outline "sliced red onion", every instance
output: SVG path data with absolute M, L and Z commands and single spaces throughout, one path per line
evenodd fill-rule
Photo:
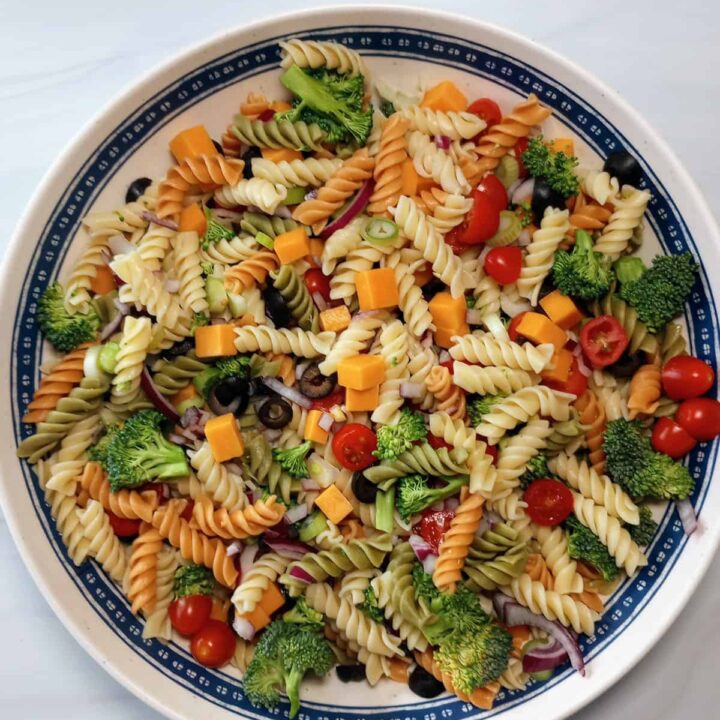
M 267 122 L 273 120 L 275 114 L 275 110 L 271 108 L 267 108 L 259 114 L 257 119 L 263 122 Z
M 213 389 L 208 398 L 208 406 L 213 413 L 218 416 L 230 413 L 235 413 L 241 402 L 241 398 L 239 397 L 234 398 L 228 405 L 222 405 L 216 396 Z
M 676 506 L 686 535 L 691 536 L 698 528 L 698 520 L 693 507 L 689 499 L 685 499 L 683 500 L 676 501 Z
M 471 308 L 466 311 L 466 320 L 469 325 L 478 325 L 482 324 L 483 315 L 480 309 L 475 308 Z
M 432 332 L 427 331 L 423 336 L 420 341 L 421 345 L 424 349 L 431 348 L 434 343 L 434 337 Z
M 235 615 L 233 622 L 233 629 L 239 637 L 246 641 L 252 641 L 255 635 L 256 631 L 254 627 L 249 620 L 238 615 Z
M 124 316 L 122 313 L 118 312 L 112 320 L 106 324 L 101 332 L 100 337 L 100 341 L 104 342 L 110 337 L 117 331 L 118 331 L 123 321 Z
M 493 510 L 486 510 L 483 516 L 487 519 L 490 526 L 492 528 L 499 524 L 503 522 L 502 518 L 498 513 Z
M 586 377 L 590 377 L 592 374 L 592 370 L 587 364 L 585 360 L 584 354 L 580 345 L 576 345 L 572 352 L 576 359 L 577 359 L 578 369 L 581 374 Z
M 331 414 L 327 412 L 323 412 L 318 422 L 319 427 L 327 432 L 331 430 L 334 422 L 334 418 Z
M 113 302 L 116 307 L 121 315 L 125 316 L 131 313 L 132 309 L 131 305 L 130 305 L 119 300 L 119 298 L 114 298 Z
M 310 258 L 312 262 L 315 266 L 319 268 L 322 264 L 322 259 L 321 257 L 316 255 L 311 255 Z
M 125 254 L 132 252 L 136 249 L 135 246 L 122 235 L 118 234 L 111 236 L 108 240 L 108 246 L 114 256 Z
M 163 219 L 159 218 L 157 215 L 149 211 L 145 210 L 142 214 L 142 218 L 150 222 L 163 227 L 167 228 L 171 230 L 177 231 L 179 227 L 177 223 L 167 218 Z
M 212 212 L 213 216 L 219 219 L 223 219 L 231 221 L 235 221 L 239 222 L 242 220 L 243 214 L 231 209 L 218 207 L 213 209 Z
M 191 441 L 183 435 L 173 432 L 169 433 L 167 437 L 169 441 L 177 445 L 186 446 L 190 447 Z
M 301 581 L 301 582 L 312 583 L 316 580 L 305 570 L 299 566 L 293 566 L 289 571 L 289 575 Z
M 161 412 L 166 418 L 172 422 L 177 423 L 180 419 L 180 415 L 172 404 L 160 392 L 154 382 L 147 366 L 144 366 L 141 376 L 141 385 L 144 391 L 157 410 Z
M 433 554 L 429 554 L 422 562 L 423 569 L 426 573 L 432 575 L 435 570 L 438 556 Z
M 518 205 L 532 196 L 534 188 L 535 179 L 531 177 L 522 182 L 512 193 L 510 197 L 512 204 Z
M 445 135 L 435 135 L 434 138 L 435 145 L 439 148 L 443 150 L 448 150 L 451 145 L 451 138 Z
M 197 407 L 188 407 L 180 418 L 180 423 L 183 428 L 190 428 L 198 424 L 202 429 L 209 418 L 208 414 L 204 412 Z
M 568 654 L 557 639 L 553 639 L 551 642 L 544 646 L 540 646 L 533 649 L 523 656 L 523 671 L 529 673 L 542 672 L 553 669 L 564 663 L 568 658 Z
M 283 557 L 293 560 L 299 560 L 303 558 L 305 554 L 311 551 L 310 547 L 301 542 L 284 539 L 269 539 L 266 535 L 263 542 L 274 552 Z
M 483 514 L 477 529 L 474 536 L 481 537 L 488 530 L 492 527 L 491 526 L 486 514 Z
M 274 442 L 280 438 L 282 434 L 282 429 L 271 429 L 267 428 L 262 431 L 262 433 L 266 440 L 271 443 Z
M 294 524 L 307 517 L 309 511 L 306 504 L 300 504 L 293 507 L 286 511 L 284 518 L 289 524 Z
M 337 218 L 328 224 L 319 235 L 320 239 L 326 240 L 335 232 L 343 228 L 363 210 L 372 194 L 374 187 L 374 181 L 370 179 L 365 181 L 357 193 L 344 212 Z
M 525 181 L 523 178 L 520 178 L 511 184 L 507 190 L 508 197 L 512 197 L 515 192 Z
M 303 490 L 308 491 L 318 491 L 322 489 L 320 485 L 319 485 L 317 481 L 311 478 L 303 478 L 301 481 L 301 486 Z
M 292 219 L 292 213 L 289 207 L 281 205 L 276 208 L 274 215 L 281 218 L 286 219 Z
M 459 505 L 459 499 L 456 497 L 451 497 L 444 500 L 443 506 L 443 510 L 450 512 L 455 512 Z
M 298 390 L 292 387 L 288 387 L 281 381 L 276 378 L 263 377 L 262 381 L 265 385 L 282 397 L 306 409 L 312 409 L 312 401 L 306 397 Z
M 164 283 L 164 287 L 166 291 L 172 294 L 177 293 L 180 289 L 181 284 L 179 280 L 174 278 L 167 278 Z
M 304 485 L 305 480 L 302 481 L 304 489 L 310 490 L 327 488 L 335 482 L 338 478 L 339 470 L 325 460 L 322 456 L 313 451 L 307 459 L 307 464 L 309 476 L 308 480 L 312 481 L 317 487 L 311 488 Z
M 259 544 L 248 544 L 243 547 L 239 558 L 238 567 L 241 578 L 245 576 L 253 566 L 256 556 L 259 550 Z
M 532 240 L 532 236 L 529 229 L 524 227 L 518 237 L 518 245 L 521 247 L 525 247 L 529 245 Z
M 418 560 L 422 562 L 430 555 L 434 554 L 431 546 L 419 535 L 415 534 L 411 534 L 408 540 Z
M 327 302 L 321 293 L 316 291 L 311 294 L 312 298 L 317 308 L 321 312 L 327 310 L 328 306 Z
M 318 188 L 312 188 L 312 189 L 308 191 L 304 197 L 304 201 L 308 201 L 313 200 L 317 198 L 318 192 Z
M 239 540 L 234 540 L 227 548 L 227 556 L 232 557 L 240 554 L 242 549 L 242 544 Z
M 354 314 L 354 318 L 359 319 L 373 318 L 380 314 L 383 311 L 377 310 L 367 310 L 365 311 L 360 311 Z
M 302 362 L 297 363 L 295 371 L 295 376 L 298 381 L 302 376 L 311 363 L 310 359 Z
M 331 431 L 334 435 L 336 433 L 347 423 L 338 421 L 333 423 L 331 430 Z M 358 423 L 361 424 L 367 424 L 365 423 Z
M 409 382 L 401 382 L 399 389 L 400 396 L 406 399 L 416 399 L 421 397 L 424 387 L 421 383 Z

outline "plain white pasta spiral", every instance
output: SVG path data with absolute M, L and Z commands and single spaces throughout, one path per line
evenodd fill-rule
M 347 598 L 354 605 L 360 605 L 365 599 L 365 593 L 373 580 L 378 577 L 380 571 L 374 568 L 369 569 L 353 570 L 344 575 L 340 581 L 340 586 L 338 590 L 338 597 L 342 599 Z
M 527 249 L 517 287 L 520 296 L 529 299 L 533 306 L 537 304 L 542 283 L 549 273 L 552 267 L 555 253 L 564 239 L 570 227 L 568 210 L 558 210 L 550 207 L 546 209 L 539 228 L 533 233 L 531 242 Z
M 421 212 L 414 201 L 406 196 L 402 196 L 395 208 L 391 208 L 391 212 L 404 235 L 412 240 L 414 247 L 422 252 L 425 259 L 432 264 L 433 273 L 449 287 L 453 297 L 460 297 L 472 283 L 472 277 L 464 271 L 462 261 L 444 241 L 441 235 L 429 222 L 425 214 Z
M 523 510 L 528 506 L 523 499 L 521 491 L 515 490 L 508 495 L 497 500 L 491 500 L 487 503 L 488 508 L 496 512 L 505 520 L 510 522 L 523 521 L 525 525 L 529 524 L 529 519 Z
M 408 120 L 410 124 L 410 130 L 417 131 L 432 136 L 446 136 L 452 140 L 469 139 L 473 138 L 485 129 L 487 123 L 478 116 L 468 112 L 448 112 L 436 111 L 429 108 L 424 108 L 414 105 L 399 111 L 401 116 Z
M 537 384 L 540 380 L 539 375 L 524 370 L 493 366 L 483 367 L 456 361 L 453 367 L 453 380 L 454 384 L 468 392 L 486 395 L 509 394 L 523 388 Z
M 639 508 L 621 487 L 605 475 L 599 475 L 585 460 L 578 460 L 577 456 L 561 453 L 548 461 L 548 468 L 584 497 L 592 499 L 596 504 L 604 507 L 611 516 L 616 517 L 625 523 L 635 525 L 639 524 Z
M 457 165 L 449 153 L 439 148 L 431 138 L 421 132 L 413 131 L 408 136 L 408 143 L 407 152 L 412 159 L 415 169 L 420 177 L 431 178 L 440 185 L 443 190 L 449 193 L 465 195 L 469 193 L 471 188 L 459 165 Z
M 453 337 L 454 343 L 449 352 L 453 359 L 466 361 L 470 363 L 479 363 L 486 366 L 500 366 L 540 373 L 550 362 L 554 353 L 554 347 L 550 344 L 543 344 L 535 346 L 527 342 L 521 345 L 514 342 L 497 340 L 490 333 L 473 333 L 468 335 Z
M 507 669 L 499 676 L 498 683 L 504 688 L 511 690 L 521 690 L 525 688 L 530 678 L 529 674 L 524 672 L 521 658 L 511 657 L 509 661 Z
M 466 216 L 472 208 L 474 202 L 471 198 L 467 198 L 457 194 L 448 194 L 444 202 L 436 207 L 432 215 L 428 217 L 430 223 L 440 232 L 444 234 L 463 223 Z
M 619 184 L 617 179 L 605 171 L 591 170 L 584 174 L 581 185 L 583 192 L 589 197 L 602 205 L 614 200 L 619 191 Z
M 275 553 L 271 552 L 264 555 L 255 561 L 234 591 L 231 600 L 238 615 L 244 615 L 254 611 L 261 599 L 264 592 L 286 570 L 290 560 Z
M 472 291 L 476 300 L 475 307 L 481 314 L 497 314 L 501 308 L 501 297 L 503 292 L 497 282 L 491 277 L 483 274 L 478 283 L 474 285 Z
M 140 388 L 140 381 L 152 336 L 152 323 L 148 317 L 134 317 L 129 315 L 124 318 L 122 333 L 119 344 L 112 383 L 112 395 L 114 403 L 126 404 L 134 400 Z
M 574 511 L 578 520 L 595 534 L 606 547 L 615 560 L 617 566 L 625 569 L 628 575 L 632 576 L 638 568 L 647 565 L 647 559 L 626 529 L 622 527 L 618 519 L 609 515 L 605 507 L 595 504 L 591 498 L 585 498 L 580 494 L 573 491 Z
M 288 68 L 293 64 L 303 68 L 308 67 L 314 69 L 323 67 L 344 74 L 361 74 L 368 78 L 367 69 L 360 55 L 355 51 L 339 43 L 324 41 L 304 40 L 295 38 L 287 41 L 279 41 L 282 51 L 281 68 Z
M 454 447 L 462 448 L 469 451 L 473 450 L 477 441 L 476 434 L 473 428 L 467 427 L 462 419 L 453 420 L 446 412 L 436 412 L 429 415 L 429 424 L 430 432 L 435 436 L 443 438 L 445 441 Z
M 326 332 L 314 333 L 297 328 L 291 329 L 247 326 L 235 328 L 235 345 L 239 352 L 244 353 L 257 351 L 287 354 L 291 354 L 301 357 L 312 359 L 329 353 L 335 339 L 335 332 Z
M 368 221 L 368 217 L 363 216 L 356 217 L 347 225 L 331 234 L 324 244 L 321 258 L 322 266 L 322 272 L 326 275 L 331 276 L 339 260 L 347 257 L 351 251 L 360 246 L 363 241 L 361 232 Z
M 361 317 L 355 316 L 348 327 L 340 333 L 334 345 L 323 353 L 326 357 L 319 365 L 320 371 L 325 375 L 330 375 L 337 371 L 338 363 L 344 359 L 358 354 L 366 350 L 380 328 L 384 323 L 387 317 L 386 313 L 380 313 L 376 315 Z
M 274 185 L 283 185 L 287 187 L 299 186 L 304 187 L 310 186 L 319 187 L 325 183 L 344 162 L 339 158 L 307 158 L 288 161 L 283 160 L 277 163 L 264 158 L 252 158 L 252 176 L 268 181 Z
M 386 621 L 389 620 L 395 632 L 409 648 L 407 649 L 423 651 L 427 648 L 428 643 L 420 627 L 403 614 L 402 607 L 397 607 L 393 601 L 393 593 L 397 590 L 396 577 L 390 571 L 386 571 L 374 579 L 371 584 L 380 608 L 384 610 Z
M 359 272 L 369 270 L 385 256 L 393 252 L 405 239 L 399 238 L 393 243 L 381 246 L 374 246 L 364 242 L 360 244 L 350 251 L 345 260 L 339 263 L 330 279 L 330 295 L 332 300 L 342 300 L 349 306 L 356 294 L 356 277 Z
M 497 479 L 497 471 L 494 465 L 493 458 L 487 451 L 487 444 L 477 439 L 475 445 L 468 460 L 469 472 L 469 489 L 471 493 L 477 493 L 488 499 L 492 497 Z
M 74 498 L 78 484 L 78 478 L 82 473 L 87 457 L 86 453 L 88 449 L 94 442 L 100 428 L 100 419 L 98 415 L 93 414 L 75 424 L 63 440 L 53 462 L 45 464 L 49 471 L 45 486 L 46 490 L 65 496 Z
M 196 313 L 207 313 L 209 307 L 207 299 L 201 264 L 199 235 L 195 232 L 179 232 L 174 241 L 174 256 L 175 274 L 180 284 L 179 293 L 181 305 L 186 311 Z
M 206 494 L 210 495 L 215 503 L 230 510 L 241 509 L 246 505 L 246 498 L 244 494 L 244 485 L 241 477 L 229 471 L 224 464 L 219 463 L 215 460 L 209 444 L 206 440 L 195 453 L 191 455 L 191 464 L 197 474 L 197 480 Z
M 418 341 L 411 337 L 410 352 L 410 359 L 408 367 L 409 376 L 407 381 L 418 387 L 419 394 L 416 400 L 421 409 L 427 410 L 434 405 L 434 397 L 428 392 L 425 384 L 425 380 L 432 369 L 437 363 L 437 358 L 434 352 L 431 348 L 422 347 Z
M 398 262 L 393 268 L 398 289 L 399 303 L 408 330 L 417 338 L 422 337 L 427 330 L 434 329 L 433 321 L 428 302 L 424 298 L 422 290 L 415 281 L 415 277 L 410 266 L 402 262 Z
M 583 591 L 584 584 L 582 576 L 577 572 L 577 563 L 571 559 L 568 553 L 568 545 L 567 536 L 562 527 L 545 527 L 533 524 L 530 529 L 540 545 L 540 551 L 554 579 L 553 590 L 559 594 L 578 593 Z
M 200 254 L 202 261 L 216 262 L 228 265 L 236 264 L 251 257 L 257 253 L 260 247 L 252 236 L 241 235 L 243 236 L 237 236 L 229 240 L 225 239 L 221 239 L 213 243 L 209 243 L 206 249 L 201 248 Z
M 143 639 L 160 638 L 168 641 L 172 636 L 172 627 L 167 610 L 174 597 L 173 584 L 175 573 L 179 565 L 177 550 L 164 546 L 162 551 L 158 554 L 156 576 L 156 601 L 153 611 L 147 615 L 142 635 Z
M 141 257 L 149 269 L 156 271 L 161 269 L 162 263 L 170 248 L 173 240 L 176 234 L 175 230 L 151 223 L 144 234 L 140 239 L 137 247 Z
M 599 252 L 614 260 L 618 259 L 627 249 L 636 230 L 640 226 L 650 198 L 650 191 L 637 189 L 630 186 L 624 186 L 621 195 L 613 201 L 614 208 L 606 226 L 602 229 L 601 234 L 594 246 L 594 251 Z
M 396 319 L 386 324 L 379 335 L 380 347 L 380 353 L 385 362 L 385 380 L 381 383 L 378 404 L 371 416 L 371 420 L 376 423 L 389 424 L 394 424 L 399 420 L 400 410 L 404 404 L 404 399 L 400 394 L 400 386 L 408 377 L 408 362 L 409 341 L 406 327 L 401 321 Z
M 109 518 L 100 502 L 89 498 L 84 510 L 80 511 L 79 516 L 84 536 L 88 541 L 88 554 L 96 560 L 115 582 L 121 582 L 125 573 L 127 558 L 124 547 L 112 529 Z
M 222 207 L 248 206 L 253 205 L 268 214 L 273 214 L 277 208 L 287 197 L 287 187 L 281 184 L 276 184 L 260 178 L 242 179 L 237 185 L 225 185 L 215 191 L 214 198 Z

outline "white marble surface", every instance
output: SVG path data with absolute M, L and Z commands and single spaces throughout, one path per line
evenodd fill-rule
M 225 28 L 265 15 L 263 4 L 223 0 L 127 0 L 112 3 L 94 0 L 6 0 L 0 3 L 0 187 L 0 248 L 47 167 L 86 120 L 128 83 L 174 52 Z M 580 63 L 615 88 L 663 134 L 697 180 L 713 207 L 720 201 L 717 122 L 720 93 L 718 30 L 720 3 L 701 0 L 678 3 L 674 0 L 608 0 L 604 2 L 554 0 L 532 3 L 517 0 L 489 3 L 466 0 L 447 0 L 441 5 L 447 10 L 479 17 L 525 34 Z M 79 647 L 49 609 L 25 569 L 0 514 L 0 679 L 0 717 L 15 719 L 127 720 L 159 717 L 102 671 Z M 580 720 L 717 719 L 720 696 L 716 665 L 720 659 L 720 562 L 718 558 L 680 619 L 643 662 L 618 685 L 576 717 Z M 306 6 L 291 0 L 275 0 L 271 5 L 275 13 Z M 420 0 L 411 4 L 438 8 L 442 3 Z

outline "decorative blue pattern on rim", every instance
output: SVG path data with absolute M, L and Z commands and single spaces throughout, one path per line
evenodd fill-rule
M 30 429 L 19 421 L 37 383 L 41 344 L 35 326 L 36 302 L 43 290 L 56 276 L 68 246 L 92 202 L 134 150 L 178 114 L 213 92 L 276 67 L 278 58 L 277 37 L 220 58 L 187 75 L 149 100 L 106 139 L 70 183 L 44 230 L 32 260 L 16 318 L 13 342 L 16 353 L 11 370 L 11 396 L 16 397 L 14 423 L 17 441 L 28 435 Z M 576 133 L 601 155 L 626 146 L 643 164 L 652 198 L 649 211 L 650 223 L 668 252 L 698 251 L 674 203 L 635 148 L 598 112 L 569 90 L 527 64 L 477 44 L 442 34 L 402 28 L 357 27 L 347 28 L 325 28 L 312 33 L 313 38 L 338 40 L 369 55 L 410 58 L 458 68 L 523 94 L 534 92 Z M 235 678 L 225 672 L 207 670 L 196 665 L 190 655 L 178 646 L 143 640 L 141 623 L 131 615 L 126 599 L 92 562 L 79 569 L 73 568 L 44 500 L 35 474 L 23 462 L 23 473 L 40 521 L 60 562 L 101 619 L 144 659 L 173 681 L 215 704 L 249 717 L 266 718 L 248 705 Z M 643 572 L 615 593 L 593 639 L 584 641 L 583 648 L 588 660 L 596 656 L 622 633 L 656 592 L 679 557 L 686 542 L 678 517 L 668 508 L 649 553 L 650 562 Z M 307 702 L 302 710 L 306 720 L 371 716 L 385 720 L 424 716 L 428 710 L 444 710 L 444 715 L 477 716 L 478 709 L 449 697 L 402 707 L 365 707 L 361 709 Z M 717 369 L 717 319 L 707 280 L 703 270 L 701 292 L 693 293 L 687 318 L 693 351 Z M 717 456 L 716 445 L 696 450 L 690 458 L 690 469 L 698 483 L 692 502 L 700 512 Z M 493 710 L 479 715 L 492 717 L 547 690 L 570 675 L 569 668 L 544 685 L 532 685 L 524 692 L 502 692 Z

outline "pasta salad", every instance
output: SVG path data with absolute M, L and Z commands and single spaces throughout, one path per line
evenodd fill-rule
M 363 57 L 341 44 L 296 39 L 281 43 L 281 74 L 275 97 L 249 93 L 217 143 L 202 125 L 184 129 L 168 145 L 172 159 L 155 180 L 140 177 L 129 185 L 122 207 L 84 218 L 81 256 L 67 276 L 49 286 L 38 303 L 38 326 L 59 357 L 47 365 L 22 420 L 34 428 L 17 453 L 32 463 L 73 563 L 94 560 L 121 586 L 148 639 L 188 639 L 194 659 L 211 669 L 231 662 L 242 672 L 245 696 L 256 706 L 273 709 L 285 694 L 296 716 L 303 677 L 335 672 L 342 681 L 398 682 L 426 699 L 447 691 L 480 708 L 491 708 L 499 692 L 545 681 L 567 663 L 585 675 L 578 634 L 592 635 L 616 586 L 645 567 L 662 502 L 675 502 L 688 534 L 697 525 L 689 499 L 695 483 L 681 458 L 720 433 L 720 403 L 706 395 L 715 385 L 713 369 L 689 354 L 680 318 L 699 269 L 691 254 L 654 257 L 649 267 L 638 255 L 649 197 L 638 161 L 624 150 L 608 156 L 601 167 L 579 168 L 572 138 L 543 135 L 551 111 L 533 94 L 504 109 L 488 96 L 472 101 L 449 79 L 414 97 L 371 77 Z

